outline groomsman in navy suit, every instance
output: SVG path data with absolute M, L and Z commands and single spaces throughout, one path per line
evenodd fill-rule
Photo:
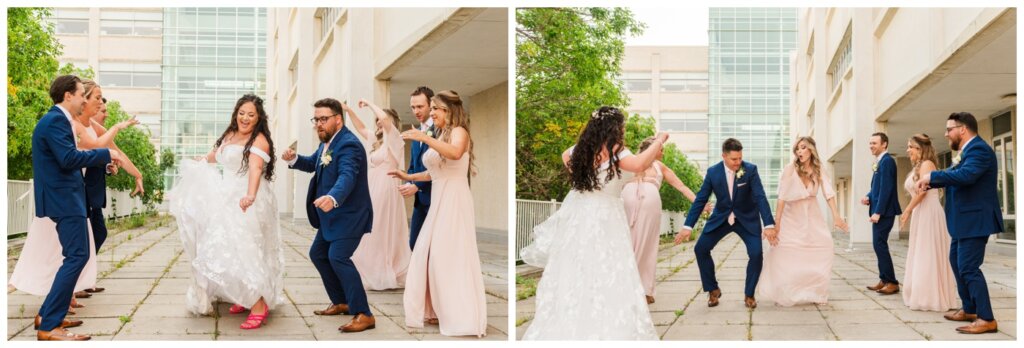
M 762 222 L 765 237 L 772 239 L 776 236 L 773 216 L 760 179 L 756 165 L 742 161 L 742 145 L 737 139 L 729 138 L 723 143 L 722 152 L 723 161 L 708 168 L 704 181 L 688 213 L 682 230 L 676 239 L 676 245 L 689 237 L 712 192 L 717 199 L 714 209 L 694 247 L 703 289 L 709 293 L 708 307 L 713 307 L 718 305 L 721 294 L 715 275 L 715 267 L 711 252 L 718 242 L 731 232 L 735 232 L 744 241 L 749 259 L 746 270 L 745 296 L 744 303 L 749 308 L 756 308 L 754 292 L 761 273 L 763 261 L 762 246 Z
M 945 212 L 948 230 L 952 238 L 949 257 L 962 303 L 962 308 L 944 316 L 947 320 L 972 322 L 955 330 L 962 333 L 975 334 L 999 331 L 993 314 L 986 281 L 980 267 L 984 260 L 986 245 L 990 235 L 1004 231 L 997 187 L 998 165 L 993 149 L 977 135 L 977 121 L 971 113 L 957 112 L 948 117 L 945 134 L 952 149 L 959 151 L 950 168 L 931 172 L 922 177 L 917 183 L 919 188 L 946 188 Z
M 880 281 L 875 285 L 866 288 L 887 296 L 899 292 L 899 284 L 896 277 L 888 243 L 889 236 L 897 216 L 902 214 L 897 191 L 897 165 L 892 156 L 887 153 L 888 138 L 885 133 L 878 132 L 873 134 L 869 142 L 871 153 L 877 158 L 872 167 L 873 173 L 869 192 L 862 200 L 862 204 L 869 206 L 869 219 L 872 224 L 872 234 L 873 248 L 876 255 Z
M 343 123 L 341 102 L 331 98 L 326 98 L 315 102 L 314 116 L 311 120 L 315 126 L 321 143 L 311 156 L 298 155 L 289 148 L 281 157 L 293 169 L 314 173 L 308 188 L 306 204 L 307 216 L 311 225 L 318 230 L 309 251 L 310 258 L 321 277 L 326 291 L 332 303 L 326 309 L 313 311 L 317 315 L 351 314 L 355 316 L 349 323 L 337 328 L 344 332 L 358 332 L 375 328 L 375 319 L 370 309 L 360 275 L 351 258 L 365 233 L 371 233 L 373 214 L 367 176 L 368 167 L 365 149 L 360 141 Z
M 399 187 L 400 193 L 405 197 L 414 196 L 413 212 L 410 221 L 410 249 L 414 248 L 420 231 L 429 209 L 431 197 L 431 181 L 422 181 L 420 182 L 409 182 Z M 430 116 L 430 100 L 435 94 L 429 87 L 421 86 L 412 92 L 410 99 L 410 107 L 416 119 L 420 122 L 419 130 L 433 137 L 434 129 L 432 120 Z M 427 171 L 422 161 L 422 156 L 429 148 L 424 142 L 411 141 L 411 157 L 407 173 L 412 174 Z
M 72 125 L 73 117 L 80 114 L 85 104 L 83 83 L 76 75 L 64 75 L 58 77 L 52 82 L 49 93 L 54 104 L 35 126 L 32 137 L 32 158 L 34 185 L 35 213 L 36 217 L 47 217 L 55 222 L 63 260 L 34 323 L 38 340 L 89 340 L 91 336 L 72 333 L 64 329 L 82 325 L 82 320 L 65 320 L 77 280 L 89 257 L 89 246 L 86 203 L 86 191 L 82 169 L 90 167 L 105 167 L 109 170 L 124 159 L 118 151 L 103 148 L 87 151 L 78 151 Z

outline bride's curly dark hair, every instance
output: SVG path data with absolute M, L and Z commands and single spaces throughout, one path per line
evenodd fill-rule
M 568 164 L 573 189 L 586 192 L 600 189 L 602 185 L 599 168 L 601 163 L 600 156 L 603 149 L 609 153 L 609 165 L 606 176 L 605 182 L 622 175 L 618 165 L 619 158 L 617 154 L 624 146 L 624 136 L 625 116 L 617 107 L 603 106 L 592 114 L 590 120 L 584 128 L 570 157 Z

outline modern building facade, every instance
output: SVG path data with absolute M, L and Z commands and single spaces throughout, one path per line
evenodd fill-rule
M 833 174 L 841 210 L 851 225 L 850 243 L 869 243 L 871 239 L 867 208 L 858 202 L 869 190 L 873 159 L 867 143 L 874 132 L 885 131 L 890 139 L 888 152 L 897 158 L 900 183 L 913 168 L 906 155 L 907 141 L 913 134 L 924 133 L 930 136 L 940 156 L 938 167 L 946 168 L 954 155 L 944 137 L 946 117 L 953 112 L 968 111 L 979 119 L 979 136 L 995 148 L 1000 165 L 999 192 L 1006 232 L 994 237 L 997 241 L 1016 244 L 1015 226 L 1016 102 L 1016 8 L 811 8 L 799 10 L 798 48 L 791 54 L 792 76 L 790 142 L 798 136 L 813 136 L 827 170 Z M 909 203 L 909 194 L 899 185 L 902 206 Z
M 271 117 L 272 131 L 275 143 L 283 146 L 298 141 L 298 153 L 312 153 L 318 144 L 309 120 L 316 100 L 330 96 L 354 106 L 361 97 L 400 112 L 403 129 L 416 123 L 409 106 L 410 93 L 418 86 L 429 86 L 435 91 L 454 90 L 460 94 L 470 115 L 470 129 L 478 172 L 471 180 L 476 220 L 480 237 L 507 241 L 508 207 L 508 148 L 508 13 L 506 8 L 274 8 L 267 15 L 267 110 Z M 305 219 L 305 193 L 311 174 L 282 169 L 275 186 L 281 212 L 296 219 Z M 365 109 L 355 109 L 367 127 L 375 127 L 372 113 Z
M 720 161 L 721 145 L 724 140 L 731 137 L 740 140 L 744 147 L 744 160 L 756 164 L 770 203 L 774 207 L 777 195 L 777 184 L 783 168 L 790 158 L 789 123 L 790 78 L 789 55 L 796 46 L 796 8 L 711 8 L 709 20 L 709 64 L 708 149 L 711 164 Z
M 79 68 L 90 68 L 94 71 L 96 80 L 103 88 L 104 96 L 109 100 L 117 100 L 126 113 L 137 116 L 141 127 L 150 131 L 150 139 L 159 150 L 161 129 L 161 78 L 163 11 L 158 8 L 54 8 L 48 21 L 54 24 L 55 36 L 63 47 L 62 56 L 58 58 L 62 65 L 72 64 Z
M 266 8 L 171 8 L 163 9 L 162 101 L 161 144 L 175 153 L 177 160 L 208 154 L 216 140 L 230 123 L 236 101 L 243 95 L 249 93 L 264 97 L 266 86 Z M 176 171 L 172 169 L 165 174 L 167 188 L 171 187 Z
M 630 99 L 630 104 L 626 109 L 630 113 L 654 118 L 658 131 L 669 132 L 670 140 L 686 155 L 687 159 L 696 164 L 701 174 L 707 169 L 709 162 L 708 139 L 708 46 L 627 46 L 625 50 L 624 58 L 621 64 L 623 85 Z

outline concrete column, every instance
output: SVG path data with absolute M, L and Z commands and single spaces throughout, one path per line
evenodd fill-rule
M 876 131 L 873 90 L 874 86 L 874 45 L 872 9 L 866 8 L 852 9 L 852 62 L 855 77 L 850 80 L 844 92 L 849 94 L 850 109 L 853 116 L 857 117 L 857 121 L 853 122 L 851 190 L 850 203 L 853 208 L 849 219 L 851 243 L 860 247 L 872 242 L 872 229 L 868 213 L 868 206 L 861 204 L 861 200 L 869 192 L 874 160 L 868 145 L 870 135 Z

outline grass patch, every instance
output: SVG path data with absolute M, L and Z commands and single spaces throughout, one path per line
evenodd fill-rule
M 680 310 L 675 310 L 674 313 L 676 317 L 677 318 L 685 314 L 685 311 L 682 309 L 678 309 Z
M 533 317 L 524 317 L 522 318 L 517 318 L 515 325 L 515 327 L 519 327 L 523 324 L 533 319 L 531 318 Z
M 123 315 L 118 317 L 122 325 L 129 323 L 133 319 L 129 316 L 127 315 Z
M 516 292 L 517 301 L 526 299 L 532 297 L 536 294 L 537 282 L 539 281 L 535 278 L 531 278 L 523 277 L 518 275 L 516 276 L 517 294 Z

